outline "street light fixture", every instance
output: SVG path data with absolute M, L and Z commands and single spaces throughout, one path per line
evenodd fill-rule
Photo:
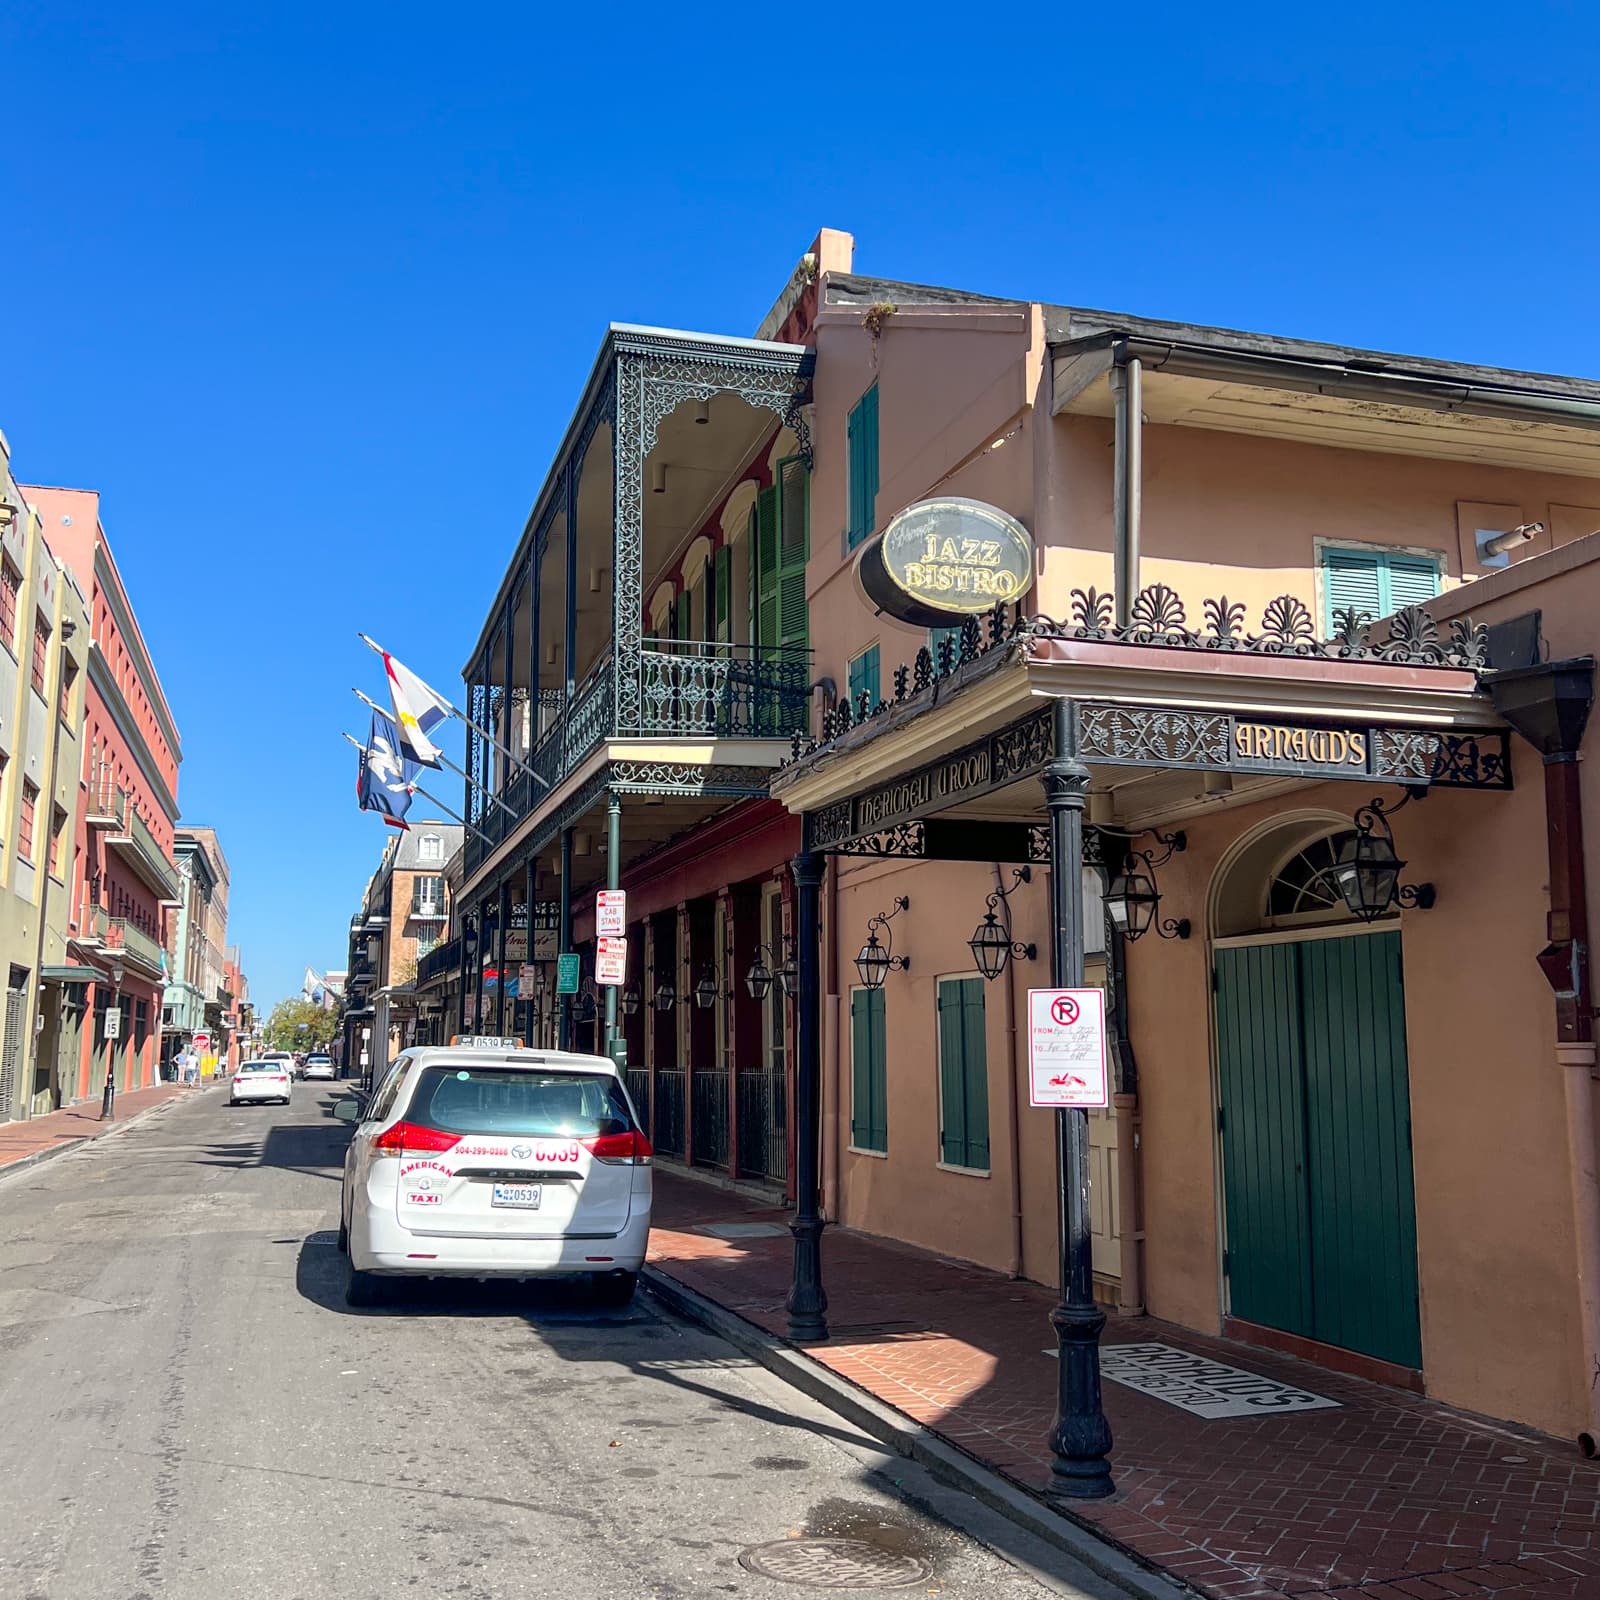
M 798 970 L 790 939 L 786 936 L 783 940 L 784 959 L 778 964 L 776 951 L 768 943 L 759 943 L 756 948 L 756 956 L 745 978 L 747 989 L 753 999 L 762 1000 L 767 996 L 775 980 L 785 997 L 793 997 L 796 989 Z M 776 975 L 768 964 L 768 958 L 777 966 Z
M 642 997 L 639 982 L 635 979 L 623 990 L 619 997 L 620 1008 L 625 1015 L 631 1016 L 638 1012 Z
M 693 991 L 694 1004 L 701 1010 L 710 1010 L 715 1006 L 718 993 L 715 977 L 711 968 L 707 965 Z
M 1187 940 L 1191 935 L 1190 919 L 1157 919 L 1161 898 L 1154 875 L 1155 869 L 1186 848 L 1186 834 L 1181 831 L 1157 836 L 1157 842 L 1165 848 L 1159 857 L 1151 850 L 1128 852 L 1121 867 L 1112 877 L 1105 896 L 1105 903 L 1114 924 L 1130 943 L 1135 942 L 1153 927 L 1161 938 Z
M 656 1011 L 663 1013 L 671 1011 L 676 1003 L 677 991 L 672 976 L 672 968 L 656 970 L 656 984 L 652 1003 Z
M 892 954 L 892 933 L 888 925 L 899 913 L 909 908 L 909 897 L 901 896 L 895 899 L 889 912 L 876 914 L 868 923 L 868 941 L 857 954 L 855 964 L 863 985 L 869 989 L 881 989 L 889 971 L 909 971 L 909 958 Z M 880 927 L 885 933 L 888 945 L 880 944 L 877 934 Z
M 758 1001 L 765 999 L 771 988 L 773 981 L 773 975 L 763 958 L 763 952 L 769 948 L 764 944 L 758 944 L 755 958 L 746 975 L 745 981 L 747 989 L 752 998 Z
M 1376 798 L 1355 813 L 1356 832 L 1346 841 L 1331 872 L 1334 882 L 1351 913 L 1363 921 L 1371 922 L 1396 905 L 1429 910 L 1437 896 L 1433 884 L 1399 885 L 1399 874 L 1407 863 L 1397 855 L 1389 818 L 1412 798 L 1424 798 L 1427 789 L 1411 788 L 1394 808 L 1386 808 L 1381 798 Z
M 1031 867 L 1023 866 L 1016 869 L 1014 878 L 1009 888 L 1000 883 L 986 898 L 986 911 L 984 919 L 968 942 L 981 975 L 989 982 L 999 977 L 1011 957 L 1033 961 L 1037 959 L 1037 946 L 1031 943 L 1013 942 L 1012 937 L 1009 896 L 1020 884 L 1031 882 Z M 1003 907 L 1005 913 L 1005 927 L 1000 926 L 997 912 Z

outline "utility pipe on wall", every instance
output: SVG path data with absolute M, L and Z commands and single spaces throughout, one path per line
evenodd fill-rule
M 1537 959 L 1556 996 L 1556 1063 L 1562 1074 L 1576 1251 L 1586 1419 L 1577 1441 L 1586 1458 L 1600 1453 L 1600 1163 L 1597 1159 L 1594 1018 L 1581 795 L 1579 751 L 1592 702 L 1593 659 L 1581 658 L 1495 672 L 1487 678 L 1498 712 L 1541 753 L 1544 764 L 1549 890 L 1548 945 Z
M 1109 376 L 1114 398 L 1114 593 L 1117 625 L 1125 627 L 1130 623 L 1133 601 L 1139 588 L 1140 530 L 1142 511 L 1142 369 L 1139 357 L 1128 355 L 1125 345 L 1119 345 Z

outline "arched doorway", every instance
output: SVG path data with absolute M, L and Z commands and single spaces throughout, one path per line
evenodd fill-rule
M 1421 1364 L 1401 935 L 1398 918 L 1367 925 L 1351 917 L 1327 873 L 1349 828 L 1348 819 L 1301 817 L 1246 840 L 1223 870 L 1213 900 L 1218 1099 L 1226 1246 L 1223 1261 L 1230 1317 L 1410 1368 Z

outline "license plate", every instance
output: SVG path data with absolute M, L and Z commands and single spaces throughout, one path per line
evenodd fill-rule
M 538 1209 L 542 1200 L 542 1185 L 494 1183 L 491 1196 L 491 1204 L 496 1207 L 506 1207 Z

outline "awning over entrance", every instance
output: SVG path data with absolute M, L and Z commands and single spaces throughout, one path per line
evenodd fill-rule
M 1494 789 L 1511 787 L 1506 730 L 1478 681 L 1487 661 L 1483 631 L 1458 621 L 1445 641 L 1425 612 L 1407 610 L 1392 620 L 1388 639 L 1370 643 L 1365 623 L 1352 621 L 1332 642 L 1315 639 L 1306 607 L 1287 596 L 1268 606 L 1260 634 L 1242 632 L 1242 607 L 1223 600 L 1205 602 L 1206 630 L 1189 629 L 1179 597 L 1158 585 L 1141 593 L 1128 628 L 1113 626 L 1109 596 L 1077 592 L 1071 622 L 993 615 L 984 630 L 969 622 L 961 648 L 936 665 L 926 651 L 894 675 L 894 698 L 869 707 L 843 704 L 773 782 L 773 794 L 805 817 L 806 847 L 820 851 L 975 859 L 1043 860 L 1043 797 L 1037 779 L 1053 756 L 1073 755 L 1089 768 L 1089 822 L 1132 830 L 1217 806 L 1264 799 L 1327 780 Z M 1070 750 L 1058 750 L 1051 700 L 1070 701 Z

